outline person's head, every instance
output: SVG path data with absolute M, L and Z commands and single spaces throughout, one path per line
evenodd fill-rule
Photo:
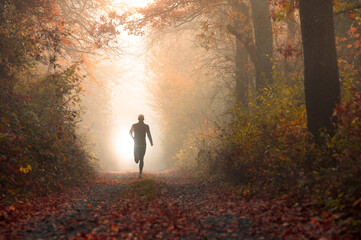
M 144 116 L 145 115 L 141 114 L 138 116 L 138 120 L 141 122 L 145 121 L 144 120 Z

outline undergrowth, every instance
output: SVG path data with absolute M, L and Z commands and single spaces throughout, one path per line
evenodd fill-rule
M 279 81 L 259 95 L 252 97 L 248 108 L 236 106 L 231 110 L 232 121 L 227 123 L 219 123 L 207 131 L 213 133 L 207 138 L 200 132 L 191 136 L 177 155 L 179 165 L 186 171 L 206 179 L 221 181 L 234 186 L 240 194 L 246 195 L 271 196 L 284 199 L 290 199 L 290 203 L 294 203 L 309 199 L 331 213 L 333 217 L 338 223 L 348 225 L 356 232 L 361 232 L 361 104 L 361 96 L 354 90 L 348 93 L 343 103 L 336 107 L 334 112 L 336 132 L 334 136 L 323 135 L 324 144 L 315 144 L 307 129 L 306 114 L 302 87 L 298 84 L 290 84 L 284 81 Z M 200 143 L 202 139 L 208 142 L 204 148 Z

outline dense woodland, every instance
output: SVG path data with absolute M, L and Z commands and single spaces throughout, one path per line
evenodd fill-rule
M 223 183 L 242 196 L 268 197 L 286 199 L 292 204 L 308 200 L 325 210 L 330 219 L 359 233 L 361 229 L 361 37 L 361 1 L 355 0 L 177 0 L 156 0 L 144 8 L 129 11 L 113 9 L 112 3 L 104 0 L 39 0 L 13 1 L 1 0 L 0 6 L 0 192 L 2 205 L 56 191 L 91 179 L 98 169 L 94 149 L 88 147 L 89 141 L 79 130 L 86 106 L 96 113 L 105 107 L 96 105 L 96 93 L 93 99 L 81 101 L 86 93 L 85 83 L 90 79 L 96 83 L 91 62 L 103 55 L 111 56 L 124 54 L 117 44 L 117 37 L 122 31 L 143 37 L 147 43 L 147 70 L 153 74 L 148 88 L 154 99 L 153 108 L 162 117 L 164 161 L 170 168 L 175 167 L 200 179 Z

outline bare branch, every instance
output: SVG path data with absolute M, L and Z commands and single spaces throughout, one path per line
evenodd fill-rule
M 361 5 L 357 5 L 359 6 L 355 6 L 351 8 L 340 11 L 334 13 L 334 15 L 338 15 L 349 12 L 356 10 L 361 9 Z

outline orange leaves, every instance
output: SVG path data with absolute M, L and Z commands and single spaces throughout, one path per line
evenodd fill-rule
M 76 189 L 25 204 L 13 205 L 6 209 L 0 207 L 0 233 L 7 238 L 20 238 L 20 234 L 27 230 L 27 238 L 37 238 L 51 234 L 56 238 L 91 239 L 155 239 L 159 237 L 169 239 L 187 239 L 230 238 L 245 239 L 251 238 L 312 239 L 327 239 L 331 237 L 342 238 L 341 230 L 345 231 L 331 222 L 332 214 L 318 209 L 307 200 L 298 203 L 293 206 L 286 204 L 289 199 L 279 200 L 252 198 L 242 198 L 214 184 L 204 183 L 197 183 L 185 178 L 176 178 L 171 172 L 166 174 L 159 172 L 156 178 L 161 177 L 163 186 L 168 191 L 163 191 L 152 203 L 139 201 L 140 196 L 130 196 L 116 197 L 117 193 L 135 174 L 112 175 L 113 179 L 108 176 L 102 178 L 110 182 L 92 182 L 88 188 Z M 99 206 L 99 202 L 104 207 L 88 209 L 89 205 Z M 32 231 L 35 227 L 38 231 Z
M 287 194 L 285 194 L 281 196 L 280 199 L 284 200 L 288 198 L 290 196 Z
M 350 31 L 354 36 L 357 30 L 357 28 L 356 27 L 352 27 L 351 26 Z
M 358 203 L 361 203 L 361 198 L 360 198 L 353 203 L 353 207 L 355 207 L 360 204 Z
M 354 11 L 351 11 L 348 15 L 349 18 L 353 20 L 355 20 L 355 18 L 356 16 Z
M 331 214 L 325 211 L 322 211 L 322 216 L 326 218 L 330 218 L 331 216 Z
M 353 47 L 357 49 L 358 47 L 359 49 L 361 45 L 360 44 L 360 33 L 358 32 L 359 28 L 351 26 L 350 31 L 352 35 L 355 40 L 349 44 L 348 44 L 347 48 L 351 48 Z
M 115 232 L 119 232 L 119 231 L 121 228 L 121 226 L 118 226 L 113 223 L 111 225 L 111 230 Z
M 73 43 L 69 40 L 65 38 L 62 38 L 61 41 L 64 45 L 69 46 Z
M 8 208 L 10 211 L 14 211 L 16 209 L 14 205 L 12 205 Z

